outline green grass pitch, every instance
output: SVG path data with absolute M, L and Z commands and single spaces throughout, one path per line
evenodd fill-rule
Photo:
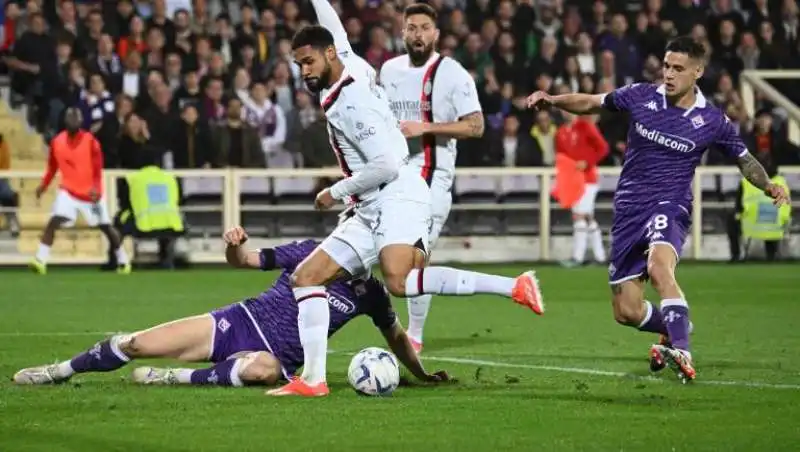
M 136 387 L 127 380 L 131 367 L 113 373 L 81 375 L 59 387 L 14 387 L 8 380 L 18 368 L 65 359 L 95 343 L 107 331 L 132 331 L 227 304 L 259 292 L 275 275 L 224 269 L 202 269 L 184 272 L 139 272 L 127 277 L 91 271 L 53 268 L 45 278 L 19 271 L 1 270 L 0 299 L 0 451 L 273 451 L 296 450 L 347 451 L 487 451 L 507 449 L 517 451 L 798 451 L 800 407 L 800 265 L 740 266 L 681 264 L 677 274 L 688 297 L 696 327 L 693 339 L 698 378 L 695 384 L 681 385 L 670 372 L 653 379 L 647 372 L 647 350 L 655 337 L 613 323 L 605 270 L 599 267 L 570 270 L 544 266 L 538 271 L 548 310 L 544 318 L 499 297 L 434 298 L 426 332 L 425 364 L 431 370 L 445 369 L 460 379 L 459 385 L 400 389 L 388 399 L 359 398 L 348 387 L 345 374 L 351 354 L 365 346 L 385 346 L 367 318 L 352 323 L 331 341 L 328 369 L 332 392 L 330 398 L 309 400 L 267 398 L 259 388 Z M 487 265 L 486 270 L 515 276 L 523 267 Z M 407 315 L 404 301 L 394 303 L 403 321 Z

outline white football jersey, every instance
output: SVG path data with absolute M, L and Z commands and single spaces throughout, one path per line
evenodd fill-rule
M 472 77 L 457 61 L 434 52 L 426 63 L 419 68 L 411 65 L 408 55 L 398 56 L 384 63 L 380 72 L 379 81 L 393 113 L 398 120 L 433 122 L 455 122 L 469 114 L 482 111 L 475 83 Z M 410 163 L 418 167 L 422 175 L 430 186 L 434 178 L 448 190 L 454 180 L 456 156 L 456 140 L 429 135 L 409 140 L 409 150 L 412 156 Z
M 419 182 L 420 178 L 415 169 L 407 164 L 409 156 L 408 146 L 386 101 L 378 96 L 371 86 L 369 81 L 352 74 L 346 69 L 339 81 L 321 92 L 321 105 L 327 118 L 329 137 L 340 167 L 346 178 L 358 175 L 367 164 L 381 154 L 388 154 L 390 160 L 400 167 L 399 176 L 394 180 L 388 182 L 379 187 L 353 197 L 352 202 L 367 202 L 382 195 L 401 194 L 403 180 L 410 176 Z

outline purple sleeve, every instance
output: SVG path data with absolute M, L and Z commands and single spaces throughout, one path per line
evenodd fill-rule
M 637 98 L 639 98 L 648 85 L 636 83 L 638 84 L 627 85 L 616 89 L 604 95 L 602 103 L 603 108 L 611 112 L 623 112 L 630 111 L 632 107 L 635 103 Z
M 737 159 L 747 154 L 748 150 L 746 146 L 741 138 L 737 129 L 727 116 L 723 115 L 722 124 L 717 134 L 715 143 L 723 152 L 726 155 L 733 159 Z
M 316 248 L 317 243 L 308 239 L 307 241 L 295 242 L 273 248 L 265 248 L 260 250 L 261 269 L 265 271 L 277 269 L 293 270 L 301 262 Z

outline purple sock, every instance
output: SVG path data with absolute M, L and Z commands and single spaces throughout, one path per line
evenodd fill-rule
M 112 347 L 111 341 L 116 339 L 112 338 L 99 342 L 88 350 L 72 358 L 69 364 L 75 373 L 90 372 L 105 372 L 112 371 L 124 366 L 130 360 L 115 346 Z
M 644 302 L 646 306 L 646 313 L 645 318 L 637 328 L 641 331 L 666 335 L 668 334 L 666 325 L 665 325 L 661 311 L 653 306 L 651 302 L 645 300 Z
M 662 299 L 661 310 L 671 344 L 675 348 L 680 350 L 689 351 L 689 334 L 690 326 L 689 309 L 686 301 L 679 299 Z
M 196 385 L 242 386 L 244 386 L 238 375 L 240 359 L 229 359 L 208 368 L 200 369 L 193 371 L 190 377 L 191 384 Z

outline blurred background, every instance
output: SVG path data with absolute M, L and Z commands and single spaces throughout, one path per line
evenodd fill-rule
M 225 227 L 241 223 L 261 245 L 298 237 L 323 237 L 336 225 L 336 212 L 323 214 L 312 212 L 314 194 L 339 176 L 317 99 L 306 91 L 291 57 L 290 40 L 294 32 L 316 18 L 305 0 L 224 1 L 220 0 L 71 1 L 67 0 L 2 1 L 0 39 L 2 100 L 0 104 L 0 264 L 25 263 L 35 251 L 39 234 L 48 219 L 54 188 L 37 204 L 33 194 L 45 168 L 48 140 L 60 130 L 64 108 L 78 105 L 84 112 L 85 126 L 99 138 L 105 155 L 107 198 L 113 215 L 119 205 L 117 183 L 125 170 L 139 169 L 147 155 L 157 154 L 162 167 L 180 176 L 187 234 L 178 243 L 179 254 L 193 262 L 222 261 L 220 235 Z M 427 2 L 439 11 L 440 52 L 458 60 L 476 80 L 487 125 L 483 138 L 460 141 L 453 210 L 434 260 L 497 262 L 565 259 L 571 253 L 571 214 L 550 201 L 555 133 L 564 120 L 555 112 L 525 111 L 524 98 L 533 91 L 602 93 L 631 82 L 659 82 L 663 49 L 669 38 L 688 33 L 707 47 L 709 63 L 700 87 L 735 123 L 751 151 L 777 166 L 795 192 L 800 186 L 800 157 L 800 83 L 800 26 L 797 1 L 779 0 L 434 0 Z M 696 179 L 695 224 L 685 252 L 689 258 L 730 260 L 728 232 L 740 178 L 734 164 L 711 148 Z M 375 67 L 404 51 L 402 9 L 413 1 L 334 1 L 354 49 Z M 596 217 L 608 236 L 613 192 L 626 147 L 626 118 L 601 115 L 594 118 L 612 152 L 604 159 Z M 107 245 L 101 234 L 79 222 L 74 229 L 59 231 L 53 251 L 53 263 L 103 263 Z M 800 254 L 800 243 L 792 234 L 800 222 L 789 223 L 779 256 L 786 259 Z M 137 239 L 136 253 L 143 260 L 156 245 Z M 760 248 L 744 241 L 747 253 L 757 257 Z

